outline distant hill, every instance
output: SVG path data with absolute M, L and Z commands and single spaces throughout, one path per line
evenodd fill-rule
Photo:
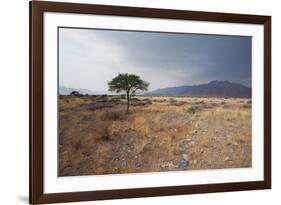
M 68 95 L 73 91 L 77 91 L 82 94 L 87 94 L 92 95 L 96 94 L 96 93 L 90 90 L 78 88 L 70 88 L 63 86 L 59 86 L 59 94 L 62 95 Z
M 215 80 L 205 84 L 204 84 L 188 86 L 170 87 L 166 88 L 158 89 L 154 91 L 146 93 L 146 95 L 157 96 L 195 96 L 216 97 L 233 97 L 250 98 L 251 96 L 251 88 L 250 88 L 238 83 L 234 83 L 227 81 L 219 81 Z

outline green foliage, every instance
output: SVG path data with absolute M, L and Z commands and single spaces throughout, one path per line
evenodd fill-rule
M 149 83 L 144 81 L 138 76 L 133 74 L 123 73 L 119 73 L 117 77 L 113 78 L 109 83 L 108 81 L 109 91 L 119 93 L 124 92 L 126 93 L 127 101 L 127 113 L 129 113 L 130 99 L 131 96 L 135 95 L 137 91 L 144 91 L 148 90 L 149 84 Z
M 138 76 L 133 74 L 123 73 L 119 73 L 117 77 L 113 78 L 109 83 L 108 81 L 109 91 L 119 93 L 124 92 L 127 94 L 131 95 L 135 95 L 138 90 L 140 91 L 144 91 L 148 90 L 149 83 L 148 83 L 144 81 Z

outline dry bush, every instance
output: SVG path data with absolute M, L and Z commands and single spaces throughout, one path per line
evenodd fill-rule
M 202 104 L 206 103 L 202 100 L 195 103 L 196 104 Z
M 144 98 L 143 100 L 142 98 L 142 101 L 152 103 L 152 100 L 148 98 Z
M 141 100 L 137 98 L 132 98 L 130 101 L 130 105 L 133 106 L 138 106 L 151 105 L 152 103 L 153 102 L 149 99 L 148 98 Z
M 232 109 L 234 107 L 232 105 L 228 104 L 224 104 L 223 107 L 225 109 Z
M 250 108 L 252 107 L 251 104 L 244 104 L 239 107 L 243 108 L 247 108 L 245 109 Z
M 172 104 L 176 104 L 178 101 L 174 98 L 169 98 L 169 103 Z
M 125 94 L 121 94 L 123 95 L 114 96 L 115 99 L 126 99 L 126 95 Z
M 111 106 L 113 105 L 109 102 L 96 102 L 87 106 L 90 108 L 88 109 L 94 111 L 100 109 L 113 107 Z
M 103 141 L 109 141 L 110 139 L 110 137 L 112 133 L 111 127 L 111 123 L 107 122 L 102 122 L 104 123 L 99 124 L 97 131 L 98 134 Z
M 153 99 L 153 102 L 158 103 L 163 103 L 168 101 L 165 99 Z
M 194 113 L 203 109 L 203 106 L 201 105 L 191 105 L 193 106 L 189 107 L 187 111 L 188 111 L 188 113 L 194 114 Z
M 146 104 L 152 104 L 152 100 L 148 98 L 144 98 L 143 100 L 142 98 L 142 102 Z
M 108 120 L 120 120 L 124 118 L 124 114 L 119 111 L 106 110 L 106 112 L 105 110 L 101 116 L 101 119 L 105 121 Z
M 174 98 L 170 98 L 169 101 L 170 105 L 179 106 L 181 106 L 187 104 L 187 102 L 183 101 L 179 101 Z

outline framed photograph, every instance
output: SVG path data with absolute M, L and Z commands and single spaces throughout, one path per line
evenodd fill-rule
M 67 3 L 30 1 L 30 203 L 34 204 L 173 195 L 262 189 L 271 189 L 271 17 L 267 16 L 142 8 Z

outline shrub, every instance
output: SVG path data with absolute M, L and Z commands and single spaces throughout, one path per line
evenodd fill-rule
M 141 100 L 137 98 L 132 98 L 130 102 L 131 105 L 134 106 L 143 106 L 152 104 L 152 101 L 149 99 L 148 98 Z
M 245 104 L 240 106 L 243 108 L 247 108 L 245 109 L 250 108 L 253 106 L 250 104 Z
M 101 117 L 102 120 L 119 120 L 123 118 L 123 116 L 120 112 L 116 111 L 108 111 L 108 110 L 104 112 Z
M 223 107 L 225 109 L 232 109 L 233 107 L 233 105 L 229 104 L 224 104 Z
M 169 101 L 170 105 L 179 106 L 181 106 L 187 104 L 187 102 L 183 101 L 179 101 L 173 98 L 170 98 Z
M 158 103 L 163 103 L 167 101 L 166 99 L 153 99 L 153 102 Z
M 105 141 L 109 141 L 110 139 L 110 137 L 112 133 L 111 123 L 107 121 L 108 122 L 104 122 L 100 124 L 99 125 L 97 129 L 97 132 L 101 138 L 101 140 Z
M 169 98 L 169 103 L 172 104 L 176 104 L 177 102 L 177 100 L 173 98 Z
M 148 104 L 152 104 L 152 100 L 148 98 L 146 98 L 142 100 L 143 103 Z
M 201 110 L 202 108 L 202 106 L 198 105 L 191 105 L 193 106 L 189 107 L 187 111 L 189 112 L 187 113 L 194 114 L 196 112 Z

